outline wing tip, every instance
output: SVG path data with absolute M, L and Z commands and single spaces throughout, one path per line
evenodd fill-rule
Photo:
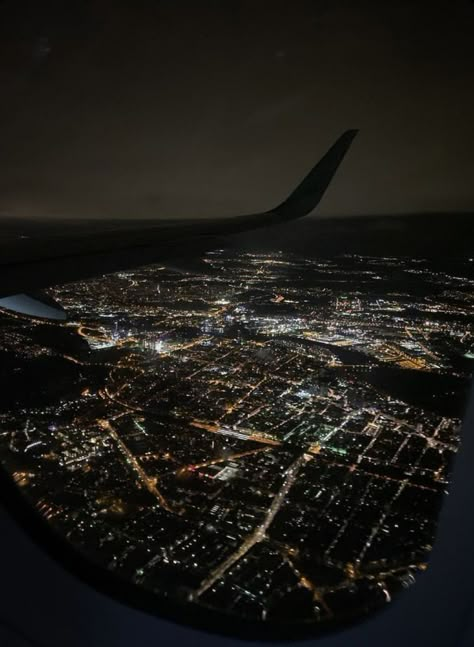
M 345 130 L 312 169 L 309 173 L 284 202 L 274 209 L 274 213 L 278 214 L 283 220 L 293 220 L 304 216 L 311 212 L 318 204 L 326 191 L 358 132 L 357 128 Z

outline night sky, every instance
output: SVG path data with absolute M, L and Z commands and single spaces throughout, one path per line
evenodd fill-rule
M 474 3 L 464 0 L 423 1 L 419 0 L 361 1 L 346 0 L 238 1 L 136 1 L 31 2 L 3 0 L 0 4 L 0 214 L 27 217 L 135 218 L 222 217 L 269 208 L 283 199 L 345 128 L 360 128 L 360 133 L 318 212 L 320 216 L 473 210 L 474 204 Z

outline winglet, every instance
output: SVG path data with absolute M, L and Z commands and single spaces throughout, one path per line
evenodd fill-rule
M 357 133 L 356 128 L 345 131 L 285 201 L 271 211 L 276 220 L 283 222 L 299 218 L 308 214 L 317 206 L 325 192 Z

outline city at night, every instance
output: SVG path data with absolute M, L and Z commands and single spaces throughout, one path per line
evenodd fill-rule
M 459 445 L 459 434 L 474 356 L 472 343 L 473 261 L 469 258 L 435 262 L 419 257 L 386 257 L 349 254 L 316 258 L 288 252 L 245 252 L 217 250 L 203 256 L 199 274 L 153 265 L 49 289 L 49 295 L 68 311 L 68 321 L 59 323 L 2 312 L 2 362 L 1 461 L 22 492 L 54 530 L 91 561 L 161 598 L 218 610 L 230 615 L 276 623 L 311 623 L 319 625 L 362 618 L 390 602 L 427 568 L 442 501 L 449 488 L 452 462 Z
M 0 647 L 474 647 L 474 0 L 226 0 L 0 0 Z

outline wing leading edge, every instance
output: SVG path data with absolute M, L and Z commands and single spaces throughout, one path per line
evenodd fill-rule
M 156 222 L 146 226 L 137 227 L 132 220 L 123 224 L 127 226 L 115 231 L 100 231 L 100 220 L 90 233 L 79 237 L 62 232 L 50 240 L 46 239 L 10 241 L 6 247 L 0 247 L 0 307 L 24 313 L 25 301 L 23 297 L 52 285 L 87 279 L 98 275 L 156 262 L 162 262 L 178 257 L 197 256 L 214 247 L 218 238 L 283 223 L 303 217 L 312 212 L 319 203 L 358 131 L 348 129 L 339 138 L 286 200 L 276 207 L 266 212 L 223 219 L 219 219 Z M 18 299 L 4 298 L 13 296 L 22 297 Z M 17 310 L 14 304 L 22 304 Z

